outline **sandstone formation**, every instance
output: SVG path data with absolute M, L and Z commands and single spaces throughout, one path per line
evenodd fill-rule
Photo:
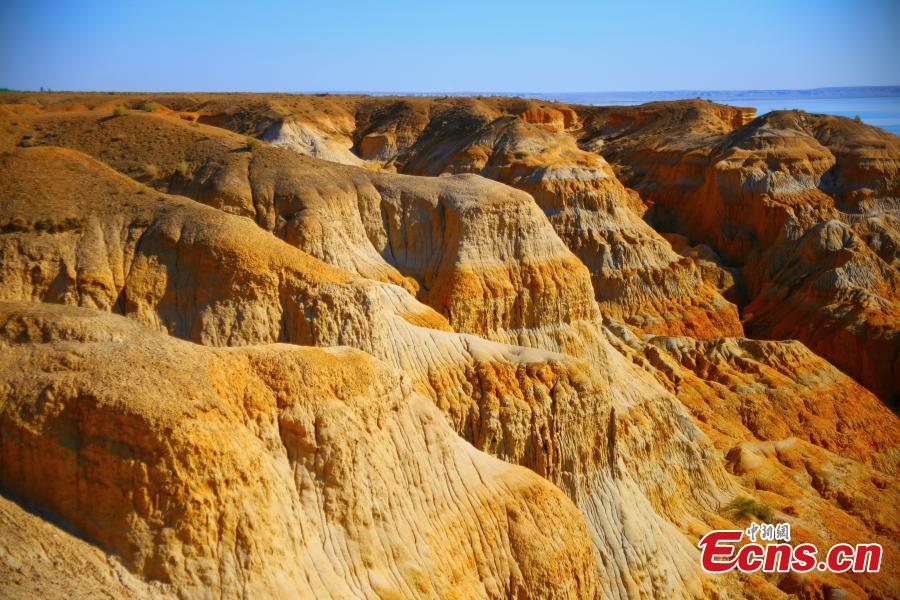
M 727 265 L 741 267 L 746 288 L 743 322 L 750 336 L 774 339 L 797 338 L 895 406 L 900 388 L 900 332 L 898 238 L 898 172 L 900 168 L 900 139 L 886 132 L 848 119 L 790 111 L 773 112 L 736 129 L 737 111 L 698 100 L 674 104 L 654 103 L 635 108 L 591 109 L 581 141 L 584 146 L 602 144 L 604 155 L 615 164 L 624 182 L 638 190 L 650 208 L 649 221 L 659 228 L 711 246 Z
M 71 598 L 79 600 L 88 600 L 96 598 L 113 598 L 134 599 L 175 597 L 165 591 L 162 585 L 149 585 L 127 570 L 122 564 L 99 549 L 62 528 L 53 525 L 48 518 L 29 512 L 4 496 L 0 496 L 0 587 L 6 598 Z
M 161 582 L 180 594 L 199 595 L 212 588 L 225 596 L 421 596 L 500 597 L 519 596 L 590 597 L 596 586 L 594 562 L 583 518 L 561 492 L 531 472 L 481 454 L 455 435 L 431 402 L 413 392 L 409 381 L 360 351 L 275 345 L 215 350 L 172 339 L 120 318 L 86 310 L 23 303 L 2 305 L 3 371 L 8 374 L 3 412 L 3 486 L 53 512 L 105 550 L 119 556 L 134 573 Z
M 579 150 L 572 136 L 578 123 L 571 107 L 554 108 L 515 99 L 366 99 L 362 97 L 271 97 L 266 103 L 256 97 L 236 107 L 216 98 L 197 104 L 178 96 L 155 99 L 162 105 L 198 111 L 200 121 L 252 134 L 301 154 L 353 165 L 364 165 L 414 174 L 476 173 L 526 191 L 534 197 L 570 250 L 590 269 L 596 297 L 604 311 L 621 317 L 641 331 L 710 337 L 743 333 L 735 307 L 705 281 L 695 261 L 675 254 L 666 242 L 640 219 L 643 209 L 639 198 L 620 184 L 605 160 L 596 153 Z M 37 125 L 53 132 L 55 143 L 69 144 L 128 165 L 128 174 L 140 178 L 168 155 L 162 150 L 178 144 L 157 134 L 134 155 L 121 119 L 111 119 L 94 130 L 95 119 L 81 119 L 92 135 L 80 131 L 67 140 L 59 138 L 61 119 Z M 213 185 L 226 187 L 226 192 L 250 196 L 250 189 L 235 190 L 232 180 L 243 175 L 241 164 L 230 161 L 235 166 L 217 177 L 207 169 L 198 175 Z M 163 168 L 161 185 L 170 191 L 186 192 L 170 186 L 169 172 Z M 117 138 L 111 148 L 103 147 L 102 134 Z M 200 128 L 191 131 L 196 139 L 211 135 Z M 137 163 L 149 151 L 156 162 Z M 93 138 L 93 148 L 85 146 L 87 137 Z
M 633 368 L 629 386 L 613 390 L 609 371 L 627 373 L 629 366 L 613 354 L 598 333 L 599 314 L 567 316 L 559 311 L 536 313 L 545 323 L 509 322 L 516 314 L 500 311 L 500 323 L 522 326 L 541 349 L 521 348 L 448 332 L 447 322 L 396 286 L 354 277 L 282 243 L 249 221 L 176 197 L 158 195 L 76 152 L 42 147 L 15 151 L 5 156 L 7 215 L 21 214 L 32 200 L 30 182 L 47 168 L 63 175 L 42 190 L 44 197 L 26 230 L 8 234 L 1 255 L 9 269 L 0 275 L 0 290 L 6 297 L 68 303 L 121 312 L 153 328 L 206 344 L 227 345 L 282 341 L 325 346 L 347 344 L 368 351 L 408 372 L 418 389 L 446 413 L 455 429 L 478 448 L 528 467 L 560 485 L 585 512 L 602 571 L 601 585 L 606 593 L 702 595 L 702 582 L 688 542 L 669 521 L 689 513 L 707 519 L 733 491 L 720 464 L 681 406 Z M 648 529 L 631 535 L 632 549 L 626 554 L 615 541 L 622 535 L 622 518 L 641 523 Z M 71 229 L 41 231 L 43 223 L 65 222 L 73 208 L 85 220 Z M 585 268 L 574 268 L 573 278 L 581 278 L 582 305 L 589 305 L 590 287 Z M 595 347 L 583 348 L 590 363 L 547 350 L 583 347 L 586 341 Z M 679 457 L 679 468 L 643 458 L 647 452 Z M 90 201 L 80 205 L 71 200 L 77 195 Z M 653 424 L 647 431 L 629 423 Z
M 0 288 L 4 365 L 2 492 L 19 503 L 0 506 L 46 530 L 69 528 L 54 557 L 91 542 L 85 586 L 116 580 L 127 594 L 451 597 L 773 597 L 831 593 L 886 596 L 895 588 L 898 420 L 875 396 L 798 342 L 743 339 L 736 303 L 752 333 L 804 318 L 830 337 L 862 332 L 890 349 L 891 284 L 897 276 L 890 192 L 862 192 L 851 180 L 881 191 L 885 169 L 846 132 L 828 139 L 857 165 L 830 176 L 859 207 L 884 214 L 850 218 L 815 212 L 829 201 L 804 192 L 783 230 L 740 262 L 728 244 L 674 226 L 661 236 L 643 220 L 648 175 L 622 157 L 648 150 L 606 130 L 638 131 L 665 118 L 652 106 L 637 127 L 618 112 L 509 99 L 415 99 L 313 96 L 156 96 L 161 110 L 110 116 L 111 106 L 137 101 L 96 95 L 48 104 L 34 95 L 0 108 Z M 882 574 L 706 576 L 698 568 L 696 542 L 708 529 L 744 526 L 728 506 L 739 494 L 760 498 L 805 541 L 880 541 L 888 551 Z M 756 136 L 744 113 L 723 107 L 695 109 L 673 104 L 692 144 Z M 0 564 L 13 572 L 52 570 L 25 532 Z M 29 588 L 20 575 L 8 590 L 61 590 L 58 572 Z M 885 375 L 875 351 L 862 362 L 875 379 Z M 658 226 L 665 209 L 652 205 L 647 217 Z M 821 314 L 843 315 L 824 327 Z
M 896 443 L 900 433 L 898 419 L 877 398 L 798 342 L 778 342 L 725 338 L 699 341 L 690 338 L 663 336 L 637 337 L 624 325 L 611 325 L 604 330 L 614 346 L 654 376 L 690 410 L 698 424 L 724 456 L 728 470 L 791 523 L 794 539 L 826 548 L 840 542 L 881 544 L 887 556 L 900 552 L 894 511 L 900 500 L 900 449 Z M 890 597 L 897 584 L 891 579 L 859 575 L 843 583 L 830 574 L 815 578 L 790 575 L 779 578 L 777 585 L 783 591 L 804 596 L 826 595 L 828 589 L 840 589 L 859 597 Z

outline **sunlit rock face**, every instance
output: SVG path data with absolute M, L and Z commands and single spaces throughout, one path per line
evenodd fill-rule
M 844 192 L 803 191 L 792 217 L 771 217 L 782 231 L 739 263 L 730 245 L 677 228 L 660 235 L 650 225 L 662 214 L 625 162 L 627 135 L 614 136 L 611 124 L 640 133 L 621 113 L 512 99 L 160 96 L 161 111 L 116 116 L 80 97 L 78 110 L 47 110 L 26 98 L 0 113 L 9 122 L 0 139 L 0 342 L 3 347 L 2 490 L 22 505 L 0 504 L 0 527 L 20 517 L 28 526 L 0 556 L 7 590 L 63 590 L 69 577 L 91 589 L 115 580 L 121 596 L 283 595 L 385 597 L 780 597 L 789 592 L 820 595 L 831 589 L 885 597 L 895 588 L 898 420 L 872 393 L 800 342 L 746 340 L 736 305 L 742 306 L 747 331 L 816 317 L 838 287 L 888 299 L 895 274 L 893 219 L 886 193 L 864 194 L 836 174 L 818 179 Z M 708 530 L 746 525 L 728 506 L 740 494 L 764 501 L 805 540 L 825 543 L 878 541 L 888 549 L 882 575 L 709 576 L 700 572 L 695 542 Z M 756 144 L 758 121 L 745 126 L 745 113 L 713 105 L 667 104 L 694 144 Z M 34 540 L 60 526 L 77 529 L 85 540 L 60 536 L 48 556 L 84 553 L 84 571 L 49 566 Z M 765 170 L 747 189 L 795 193 L 798 185 Z M 859 157 L 855 172 L 877 190 L 884 170 Z M 858 327 L 872 326 L 884 304 L 873 298 Z M 840 206 L 852 201 L 872 214 L 853 220 Z M 668 117 L 655 108 L 637 119 L 643 126 Z M 853 145 L 832 131 L 829 144 Z
M 900 386 L 898 355 L 900 312 L 897 293 L 900 274 L 898 258 L 898 199 L 900 195 L 900 139 L 886 132 L 848 119 L 793 111 L 775 111 L 736 129 L 723 108 L 707 102 L 695 101 L 618 109 L 596 109 L 587 117 L 583 145 L 599 143 L 625 182 L 637 189 L 650 208 L 647 219 L 660 229 L 681 234 L 693 242 L 708 244 L 728 265 L 741 267 L 745 289 L 743 319 L 748 335 L 772 339 L 797 338 L 895 407 Z
M 694 561 L 695 550 L 673 522 L 689 513 L 709 520 L 734 487 L 711 447 L 684 410 L 665 390 L 612 352 L 602 335 L 586 269 L 574 260 L 544 220 L 534 227 L 545 228 L 558 259 L 553 265 L 565 294 L 547 284 L 534 293 L 552 309 L 538 311 L 534 318 L 518 313 L 519 302 L 487 297 L 482 303 L 458 304 L 476 314 L 447 312 L 497 341 L 453 332 L 444 317 L 416 301 L 405 289 L 329 266 L 267 233 L 251 221 L 181 198 L 152 192 L 81 153 L 69 149 L 35 148 L 14 151 L 4 158 L 11 174 L 8 210 L 27 213 L 29 176 L 46 167 L 66 176 L 45 189 L 46 201 L 31 218 L 33 222 L 64 222 L 67 214 L 82 215 L 74 229 L 38 235 L 22 231 L 8 238 L 2 287 L 4 297 L 79 305 L 121 313 L 152 329 L 211 346 L 240 346 L 278 342 L 319 346 L 352 345 L 405 371 L 411 387 L 445 413 L 448 424 L 477 448 L 523 466 L 559 485 L 581 510 L 592 543 L 580 550 L 593 558 L 592 576 L 609 595 L 641 591 L 648 594 L 702 595 L 705 585 Z M 617 545 L 623 520 L 647 525 L 642 534 L 632 533 L 634 550 L 623 554 Z M 452 256 L 471 256 L 466 246 L 483 238 L 460 235 Z M 455 280 L 467 265 L 453 260 L 439 276 Z M 481 261 L 488 263 L 508 244 L 482 246 Z M 679 457 L 678 468 L 664 462 L 662 456 Z M 78 203 L 77 189 L 89 191 Z M 617 506 L 613 516 L 600 508 Z M 658 453 L 658 460 L 648 460 L 647 452 Z M 536 208 L 531 216 L 546 219 Z
M 252 594 L 271 595 L 426 595 L 590 597 L 597 592 L 596 567 L 583 517 L 558 489 L 535 474 L 479 452 L 455 435 L 433 402 L 415 393 L 409 379 L 363 352 L 343 348 L 323 349 L 280 344 L 214 350 L 174 339 L 120 317 L 91 310 L 31 303 L 0 304 L 8 395 L 4 404 L 3 488 L 53 511 L 105 550 L 121 557 L 133 573 L 157 582 L 160 590 L 190 596 Z

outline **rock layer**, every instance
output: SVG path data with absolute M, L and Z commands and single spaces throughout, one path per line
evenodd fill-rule
M 872 290 L 865 324 L 872 325 L 891 280 L 892 239 L 889 201 L 855 189 L 838 171 L 829 176 L 868 211 L 877 205 L 888 211 L 824 225 L 810 203 L 829 200 L 804 192 L 771 246 L 786 251 L 736 266 L 726 244 L 672 233 L 663 238 L 642 221 L 643 199 L 624 188 L 598 152 L 608 152 L 622 178 L 627 134 L 613 140 L 597 109 L 556 107 L 514 99 L 385 99 L 272 96 L 188 98 L 165 97 L 166 111 L 110 117 L 107 109 L 54 111 L 27 105 L 4 107 L 0 180 L 0 297 L 33 304 L 7 304 L 10 356 L 35 368 L 4 367 L 4 380 L 15 384 L 4 432 L 38 431 L 28 443 L 9 445 L 9 490 L 57 513 L 58 523 L 79 528 L 138 576 L 128 587 L 191 596 L 240 590 L 345 595 L 472 596 L 778 597 L 787 591 L 819 596 L 830 589 L 884 596 L 895 586 L 892 563 L 882 575 L 703 577 L 694 544 L 706 530 L 744 524 L 728 507 L 735 495 L 753 495 L 816 543 L 877 539 L 893 549 L 898 422 L 872 395 L 797 342 L 764 342 L 715 336 L 742 332 L 729 299 L 770 314 L 786 305 L 786 320 L 806 307 L 790 300 L 802 294 L 829 303 L 834 287 Z M 133 462 L 120 444 L 92 441 L 90 428 L 68 426 L 96 418 L 115 423 L 132 418 L 155 444 L 186 444 L 169 476 L 145 507 L 169 501 L 145 524 L 107 496 L 101 519 L 45 474 Z M 247 138 L 293 122 L 316 127 L 366 168 L 301 155 L 319 152 L 282 140 L 285 149 Z M 148 407 L 123 376 L 129 363 L 192 367 L 172 376 L 165 403 Z M 692 143 L 759 138 L 738 110 L 703 110 Z M 54 414 L 60 435 L 27 406 L 51 407 L 42 391 L 54 376 L 103 394 L 65 396 L 59 405 L 81 408 Z M 254 506 L 263 523 L 203 517 L 172 533 L 171 515 L 226 514 L 238 501 Z M 860 160 L 844 172 L 878 190 L 885 169 Z M 222 444 L 172 433 L 213 427 L 240 433 Z M 298 531 L 251 536 L 283 518 L 305 523 Z M 65 463 L 84 437 L 96 462 Z M 62 347 L 86 360 L 40 367 Z M 204 473 L 213 454 L 241 477 Z M 790 278 L 800 280 L 824 264 L 810 288 L 778 287 Z M 615 125 L 636 133 L 661 116 L 654 108 L 638 123 Z M 181 492 L 201 489 L 211 503 L 196 508 Z M 428 553 L 441 539 L 452 544 L 447 558 Z M 848 138 L 831 133 L 831 146 L 853 148 Z M 458 518 L 441 518 L 442 507 L 458 505 Z M 802 220 L 816 236 L 795 235 Z M 33 448 L 48 452 L 41 460 L 26 459 Z M 165 421 L 169 405 L 185 419 Z M 92 312 L 34 302 L 88 306 Z M 402 175 L 375 170 L 398 170 L 442 177 Z M 693 132 L 692 116 L 677 124 Z M 101 353 L 122 354 L 105 364 Z M 251 449 L 236 458 L 236 443 Z
M 900 168 L 900 140 L 887 132 L 844 118 L 777 110 L 735 129 L 734 111 L 701 100 L 671 104 L 654 103 L 634 108 L 590 110 L 581 144 L 601 146 L 626 183 L 636 188 L 651 207 L 648 219 L 662 230 L 675 232 L 711 246 L 729 265 L 742 267 L 747 293 L 744 323 L 749 335 L 773 339 L 796 338 L 868 387 L 890 404 L 895 404 L 899 387 L 898 343 L 900 264 L 898 260 L 898 172 Z
M 327 346 L 345 343 L 374 354 L 409 373 L 417 390 L 434 400 L 456 430 L 478 448 L 530 468 L 561 486 L 585 513 L 597 556 L 600 586 L 608 596 L 634 593 L 700 596 L 705 588 L 689 543 L 672 523 L 676 515 L 693 514 L 702 521 L 732 492 L 723 468 L 681 406 L 648 378 L 616 357 L 598 334 L 599 319 L 595 311 L 580 321 L 524 324 L 523 335 L 531 330 L 536 348 L 523 348 L 450 332 L 446 322 L 399 287 L 357 277 L 320 262 L 268 234 L 248 220 L 176 197 L 156 194 L 75 151 L 35 147 L 4 155 L 8 215 L 32 212 L 34 223 L 64 222 L 72 210 L 84 220 L 69 229 L 40 231 L 33 225 L 5 236 L 0 291 L 8 298 L 61 302 L 121 312 L 152 328 L 206 344 L 237 345 L 280 341 Z M 55 186 L 44 186 L 40 210 L 24 208 L 32 200 L 30 180 L 48 168 L 62 175 Z M 576 344 L 578 340 L 594 340 L 589 363 L 544 349 Z M 622 534 L 622 519 L 645 524 L 642 533 L 631 535 L 631 551 L 623 552 L 617 540 Z M 573 271 L 585 299 L 591 295 L 586 269 Z M 621 372 L 632 384 L 623 389 L 607 371 Z M 648 460 L 647 455 L 679 457 L 664 468 L 662 461 Z M 501 314 L 501 322 L 516 325 L 509 313 Z M 71 200 L 81 193 L 84 205 Z
M 2 305 L 3 363 L 7 392 L 3 407 L 2 485 L 15 493 L 54 512 L 138 574 L 162 582 L 185 595 L 202 595 L 213 588 L 223 595 L 481 596 L 585 597 L 595 594 L 594 561 L 583 518 L 561 492 L 534 474 L 479 453 L 455 435 L 431 402 L 413 392 L 408 380 L 363 353 L 346 349 L 322 350 L 279 345 L 213 350 L 178 341 L 117 317 L 86 310 L 28 304 Z

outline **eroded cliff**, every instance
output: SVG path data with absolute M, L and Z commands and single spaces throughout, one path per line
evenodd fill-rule
M 161 110 L 114 116 L 97 103 L 60 111 L 30 103 L 3 107 L 0 274 L 9 356 L 4 427 L 4 488 L 26 504 L 48 509 L 116 559 L 84 579 L 91 586 L 127 566 L 135 593 L 243 593 L 495 597 L 671 597 L 816 595 L 833 589 L 883 596 L 893 589 L 898 421 L 873 395 L 799 343 L 744 340 L 734 301 L 740 303 L 750 332 L 760 313 L 781 324 L 822 314 L 822 307 L 850 318 L 823 329 L 825 339 L 873 326 L 868 339 L 890 339 L 891 283 L 896 276 L 888 185 L 889 145 L 877 153 L 838 127 L 824 136 L 849 167 L 831 174 L 836 187 L 778 200 L 794 211 L 771 241 L 772 255 L 739 264 L 725 243 L 676 227 L 663 238 L 643 220 L 649 175 L 629 172 L 628 153 L 648 150 L 608 128 L 634 133 L 662 118 L 655 108 L 631 124 L 620 114 L 515 100 L 274 97 L 160 97 Z M 805 541 L 880 541 L 888 550 L 882 575 L 706 577 L 699 571 L 695 542 L 706 530 L 744 524 L 728 506 L 738 494 L 759 497 Z M 695 111 L 677 121 L 696 147 L 728 140 L 745 145 L 763 128 L 725 107 Z M 145 368 L 120 387 L 130 363 L 157 365 L 172 376 L 160 406 L 148 406 L 153 380 Z M 836 189 L 875 217 L 824 220 Z M 329 145 L 301 144 L 280 131 L 297 121 L 329 133 Z M 87 507 L 78 494 L 85 468 L 104 501 Z M 156 479 L 118 476 L 142 465 L 155 465 Z M 253 506 L 254 521 L 231 518 L 239 501 Z M 128 447 L 133 426 L 150 446 Z M 11 563 L 41 564 L 24 549 Z M 240 432 L 219 445 L 210 430 Z M 809 281 L 807 288 L 778 289 L 788 281 Z M 647 218 L 658 225 L 662 209 L 653 205 Z M 281 521 L 301 524 L 289 532 L 272 525 Z M 92 462 L 76 459 L 84 443 Z M 865 179 L 874 194 L 849 182 Z

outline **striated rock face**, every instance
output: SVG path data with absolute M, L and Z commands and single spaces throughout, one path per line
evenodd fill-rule
M 0 465 L 3 492 L 97 545 L 79 577 L 87 588 L 116 577 L 122 594 L 452 597 L 781 597 L 788 592 L 820 597 L 833 590 L 887 597 L 895 587 L 898 420 L 874 395 L 798 342 L 744 340 L 733 301 L 741 303 L 749 328 L 765 314 L 783 324 L 819 302 L 831 302 L 833 283 L 887 297 L 894 240 L 890 213 L 824 221 L 804 207 L 810 226 L 798 237 L 790 226 L 741 264 L 717 241 L 681 233 L 657 234 L 642 218 L 645 200 L 625 188 L 597 150 L 625 143 L 598 135 L 601 110 L 538 105 L 515 99 L 385 99 L 272 96 L 184 98 L 164 96 L 172 112 L 109 117 L 108 109 L 61 111 L 12 107 L 0 132 L 0 314 L 3 456 Z M 699 571 L 696 542 L 707 530 L 747 525 L 728 505 L 739 494 L 763 500 L 806 541 L 880 541 L 889 552 L 882 575 L 707 577 Z M 322 160 L 295 141 L 272 144 L 245 139 L 292 123 L 318 127 L 368 168 Z M 675 121 L 705 139 L 740 134 L 744 114 L 722 107 Z M 0 564 L 11 573 L 45 568 L 26 531 Z M 15 590 L 62 590 L 58 571 L 32 585 L 14 574 Z M 822 271 L 808 288 L 783 286 L 816 270 Z M 77 552 L 83 539 L 67 538 L 53 553 Z M 7 512 L 54 528 L 9 503 Z M 862 159 L 857 170 L 880 182 Z M 859 327 L 876 324 L 874 308 Z M 662 117 L 653 109 L 642 126 Z
M 479 105 L 461 104 L 435 113 L 419 138 L 392 161 L 399 171 L 414 174 L 476 173 L 529 192 L 550 219 L 555 231 L 571 250 L 589 269 L 602 311 L 624 318 L 640 330 L 691 334 L 703 336 L 741 333 L 736 312 L 718 293 L 704 284 L 693 261 L 677 256 L 663 240 L 639 218 L 643 210 L 639 199 L 620 184 L 605 160 L 598 155 L 578 149 L 571 136 L 560 132 L 579 125 L 569 109 L 530 108 L 517 117 L 498 115 Z
M 622 325 L 612 325 L 604 329 L 613 344 L 675 393 L 697 418 L 700 425 L 715 440 L 779 439 L 797 437 L 830 451 L 871 465 L 887 473 L 895 473 L 900 459 L 896 445 L 900 424 L 875 396 L 796 341 L 777 342 L 729 338 L 700 341 L 685 337 L 653 336 L 637 337 Z
M 711 246 L 729 265 L 742 267 L 746 295 L 743 318 L 748 335 L 774 339 L 797 338 L 892 404 L 900 388 L 898 276 L 898 172 L 900 168 L 900 142 L 895 135 L 847 119 L 789 111 L 772 112 L 736 129 L 734 119 L 712 103 L 694 101 L 617 109 L 596 109 L 587 117 L 583 145 L 602 144 L 604 154 L 615 164 L 624 181 L 637 189 L 651 208 L 647 217 L 657 227 Z
M 745 268 L 749 285 L 760 292 L 745 309 L 748 332 L 763 337 L 785 338 L 792 337 L 805 340 L 812 349 L 857 378 L 891 403 L 900 388 L 900 358 L 897 353 L 900 336 L 900 262 L 894 257 L 887 263 L 865 240 L 869 235 L 856 233 L 853 226 L 838 220 L 828 220 L 813 225 L 797 240 L 783 243 L 764 260 Z M 861 230 L 884 223 L 891 239 L 900 231 L 900 221 L 895 217 L 882 216 L 858 225 Z
M 695 261 L 674 254 L 667 242 L 641 220 L 642 206 L 638 197 L 621 185 L 604 159 L 600 155 L 580 150 L 571 136 L 546 130 L 525 120 L 507 118 L 479 124 L 464 136 L 437 138 L 437 142 L 420 141 L 401 157 L 404 173 L 435 174 L 450 172 L 475 172 L 529 192 L 548 217 L 556 232 L 569 248 L 590 270 L 596 298 L 604 312 L 624 319 L 640 331 L 683 333 L 705 337 L 725 334 L 737 335 L 742 332 L 735 308 L 704 282 Z M 448 155 L 447 144 L 456 144 Z
M 571 137 L 515 117 L 503 116 L 481 103 L 462 102 L 436 111 L 429 122 L 404 103 L 375 110 L 364 124 L 358 148 L 364 158 L 390 160 L 392 167 L 411 174 L 477 173 L 531 193 L 564 243 L 588 269 L 601 311 L 621 318 L 640 331 L 706 336 L 742 334 L 736 308 L 708 283 L 694 258 L 680 256 L 639 217 L 644 210 L 637 195 L 623 188 L 602 156 L 579 149 Z M 510 196 L 510 190 L 470 178 L 459 184 L 429 183 L 305 161 L 262 148 L 252 153 L 230 152 L 245 146 L 242 138 L 153 116 L 135 115 L 99 122 L 87 116 L 55 119 L 46 125 L 53 130 L 53 142 L 92 153 L 122 171 L 167 191 L 185 194 L 227 211 L 253 217 L 260 225 L 326 261 L 387 281 L 403 284 L 388 267 L 374 267 L 362 235 L 363 229 L 385 261 L 405 274 L 412 271 L 422 289 L 453 283 L 430 281 L 435 265 L 415 264 L 404 269 L 405 253 L 422 254 L 403 245 L 441 244 L 435 238 L 444 226 L 433 221 L 422 231 L 418 222 L 428 215 L 411 198 L 430 196 L 428 203 L 445 210 L 464 195 L 469 202 Z M 367 140 L 390 140 L 391 151 L 378 157 L 365 151 Z M 300 145 L 273 138 L 275 143 L 312 156 L 325 156 Z M 393 231 L 392 226 L 407 227 L 411 211 L 416 231 Z M 160 140 L 134 148 L 133 138 Z M 469 302 L 474 294 L 460 281 L 460 290 Z M 533 202 L 520 198 L 516 203 L 533 211 Z M 357 227 L 356 211 L 362 211 L 362 228 Z M 512 281 L 507 290 L 522 289 L 520 284 Z M 532 249 L 524 248 L 519 255 L 530 256 Z M 335 200 L 344 206 L 336 216 Z M 348 220 L 354 222 L 350 231 L 343 226 Z M 447 295 L 445 289 L 430 294 Z
M 0 589 L 6 598 L 69 598 L 87 600 L 108 595 L 123 599 L 174 598 L 174 594 L 167 593 L 162 585 L 149 585 L 99 548 L 54 525 L 47 519 L 29 512 L 4 496 L 0 496 Z
M 3 405 L 2 485 L 13 493 L 49 509 L 103 549 L 116 555 L 135 573 L 165 583 L 168 589 L 192 596 L 213 588 L 223 595 L 270 595 L 445 596 L 449 593 L 483 597 L 546 596 L 581 598 L 595 594 L 595 564 L 582 517 L 562 493 L 533 473 L 481 454 L 455 435 L 431 402 L 415 393 L 406 379 L 364 353 L 347 349 L 322 350 L 280 345 L 214 350 L 175 340 L 120 318 L 93 311 L 23 303 L 0 306 L 6 396 Z
M 892 514 L 900 501 L 900 446 L 900 421 L 870 392 L 797 342 L 775 342 L 728 338 L 700 341 L 684 337 L 654 336 L 639 338 L 623 325 L 611 325 L 604 330 L 614 346 L 670 389 L 691 412 L 698 426 L 707 434 L 725 458 L 728 470 L 778 513 L 778 518 L 792 524 L 792 540 L 814 543 L 821 549 L 843 541 L 853 544 L 875 541 L 883 546 L 885 555 L 898 556 L 897 526 Z M 786 576 L 777 581 L 778 588 L 791 594 L 818 596 L 833 587 L 861 597 L 889 597 L 897 587 L 896 567 L 888 567 L 885 576 L 843 574 L 801 578 Z
M 519 117 L 526 122 L 543 125 L 552 130 L 559 131 L 570 129 L 579 125 L 579 119 L 575 110 L 570 107 L 551 108 L 543 107 L 532 107 L 519 114 Z
M 511 329 L 495 331 L 495 339 L 515 335 L 539 349 L 521 348 L 448 332 L 446 321 L 398 287 L 356 277 L 322 263 L 273 238 L 251 222 L 175 197 L 158 195 L 74 151 L 36 147 L 5 155 L 7 211 L 34 214 L 35 222 L 59 222 L 73 208 L 86 220 L 75 230 L 38 234 L 33 228 L 7 236 L 3 264 L 10 267 L 0 278 L 0 290 L 6 297 L 77 304 L 121 312 L 153 328 L 206 344 L 227 345 L 280 341 L 321 345 L 348 344 L 372 353 L 409 373 L 417 390 L 433 399 L 459 433 L 479 448 L 528 467 L 560 485 L 585 513 L 597 557 L 600 587 L 609 595 L 637 593 L 699 597 L 704 588 L 691 545 L 673 524 L 689 513 L 702 521 L 734 492 L 723 468 L 682 407 L 651 380 L 616 356 L 598 334 L 599 318 L 595 310 L 586 315 L 540 312 L 545 322 L 518 322 L 513 312 L 499 314 L 498 322 Z M 32 177 L 49 168 L 62 175 L 56 188 L 45 187 L 41 211 L 26 210 Z M 586 270 L 570 260 L 574 281 L 581 280 L 582 305 L 588 306 L 591 293 Z M 642 529 L 628 534 L 633 548 L 626 554 L 619 544 L 623 522 L 642 523 Z M 544 348 L 575 351 L 580 345 L 589 363 Z M 70 199 L 86 190 L 91 202 L 79 205 Z M 667 456 L 673 461 L 647 460 L 648 456 Z

